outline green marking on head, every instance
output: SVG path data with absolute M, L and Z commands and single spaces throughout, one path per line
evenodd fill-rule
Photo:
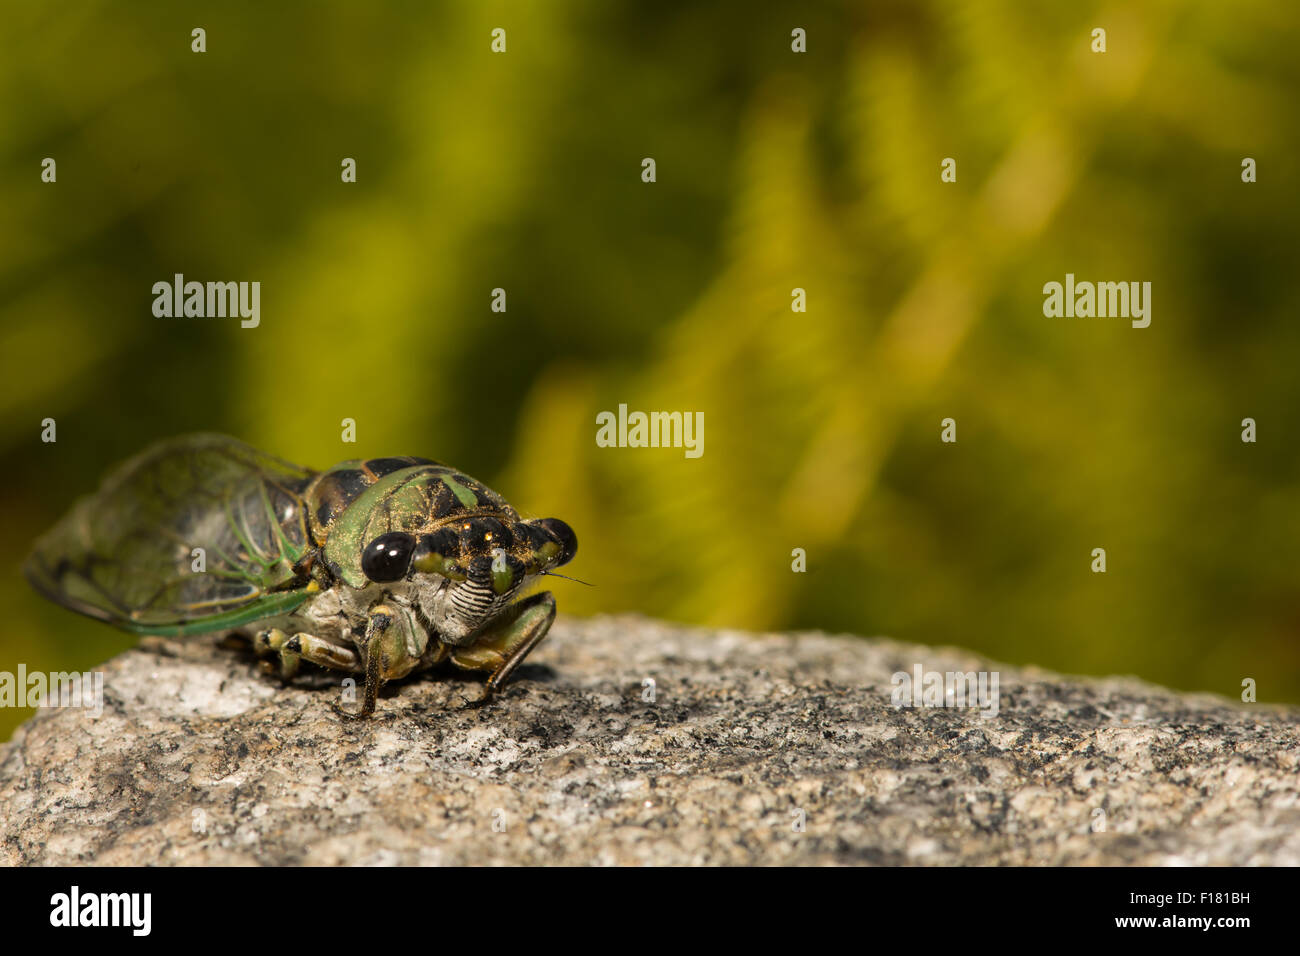
M 449 488 L 464 507 L 468 509 L 476 508 L 478 504 L 478 496 L 470 489 L 449 475 L 443 475 L 441 481 Z
M 504 595 L 513 589 L 523 577 L 525 572 L 525 567 L 522 561 L 515 557 L 510 555 L 502 548 L 496 548 L 492 553 L 491 573 L 494 592 L 499 595 Z
M 411 563 L 413 568 L 422 573 L 438 574 L 453 580 L 466 580 L 465 570 L 456 563 L 460 555 L 458 538 L 454 531 L 444 528 L 435 533 L 420 535 Z

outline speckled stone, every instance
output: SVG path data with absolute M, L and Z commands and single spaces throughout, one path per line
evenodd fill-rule
M 818 634 L 759 635 L 690 629 L 632 617 L 563 619 L 498 701 L 483 709 L 460 709 L 481 688 L 477 678 L 446 672 L 389 686 L 370 722 L 343 722 L 332 710 L 339 679 L 321 672 L 303 686 L 284 687 L 259 673 L 249 657 L 209 639 L 151 640 L 105 665 L 105 706 L 98 718 L 80 710 L 43 710 L 0 749 L 0 864 L 828 864 L 1300 864 L 1300 712 L 1170 692 L 1132 679 L 1079 679 L 992 664 L 967 652 Z M 894 707 L 890 675 L 919 665 L 930 671 L 998 670 L 1001 692 L 996 716 L 960 707 Z

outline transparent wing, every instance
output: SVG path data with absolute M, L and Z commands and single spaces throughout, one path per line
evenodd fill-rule
M 292 569 L 309 545 L 301 492 L 315 473 L 265 454 L 227 436 L 199 434 L 160 442 L 112 471 L 97 493 L 78 500 L 70 512 L 37 542 L 24 567 L 32 586 L 54 601 L 76 611 L 140 633 L 183 634 L 219 630 L 289 610 L 306 600 L 306 583 Z M 202 570 L 196 570 L 196 549 L 202 548 Z

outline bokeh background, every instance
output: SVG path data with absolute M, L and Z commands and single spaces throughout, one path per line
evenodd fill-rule
M 1297 5 L 1272 1 L 1178 2 L 604 3 L 31 3 L 2 0 L 0 19 L 0 481 L 2 485 L 0 670 L 90 668 L 134 639 L 41 601 L 20 577 L 29 543 L 114 463 L 159 438 L 190 431 L 224 431 L 304 465 L 389 453 L 434 456 L 483 479 L 529 514 L 564 516 L 581 538 L 572 572 L 596 587 L 555 582 L 562 613 L 637 611 L 681 621 L 749 629 L 816 628 L 972 647 L 1001 659 L 1084 673 L 1133 673 L 1174 686 L 1238 695 L 1243 677 L 1258 679 L 1261 701 L 1300 700 L 1300 298 L 1297 294 Z M 1041 286 L 1069 272 L 1081 279 L 1152 281 L 1152 326 L 1140 331 L 1121 319 L 1045 319 Z M 262 323 L 154 318 L 151 286 L 180 272 L 195 280 L 260 280 Z M 618 408 L 704 412 L 704 451 L 597 448 L 595 416 Z M 1244 156 L 1259 161 L 1258 184 L 1240 182 Z M 58 420 L 58 443 L 40 443 L 42 418 Z M 958 443 L 939 442 L 942 418 L 957 419 Z M 941 158 L 957 159 L 958 182 L 940 183 Z M 792 288 L 807 289 L 808 314 L 791 313 Z M 340 182 L 342 158 L 357 159 L 358 183 Z M 39 181 L 45 156 L 57 159 L 57 185 Z M 1092 548 L 1107 549 L 1108 573 L 1091 573 Z M 0 710 L 0 738 L 28 714 Z M 1242 418 L 1257 419 L 1258 443 L 1240 441 Z M 808 53 L 791 53 L 792 28 L 807 30 Z M 341 443 L 341 419 L 357 420 L 357 444 Z M 791 572 L 791 549 L 807 549 L 807 573 Z M 207 30 L 207 53 L 191 53 L 192 28 Z M 1108 30 L 1106 54 L 1089 51 L 1096 26 Z M 490 52 L 494 27 L 507 29 L 507 53 Z M 657 183 L 641 182 L 642 158 L 657 160 Z M 489 310 L 495 287 L 507 289 L 508 312 Z

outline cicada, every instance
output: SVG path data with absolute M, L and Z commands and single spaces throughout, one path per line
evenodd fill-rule
M 222 632 L 246 633 L 270 669 L 291 680 L 304 662 L 364 676 L 364 699 L 356 711 L 335 707 L 349 718 L 371 715 L 381 685 L 448 660 L 457 667 L 489 673 L 479 702 L 488 700 L 549 631 L 557 609 L 549 591 L 520 597 L 533 581 L 573 559 L 578 543 L 570 526 L 556 518 L 524 520 L 501 496 L 462 472 L 422 457 L 391 457 L 346 461 L 320 472 L 290 464 L 227 436 L 199 434 L 161 442 L 114 469 L 97 492 L 80 500 L 35 546 L 24 568 L 35 589 L 65 607 L 139 634 L 176 636 Z

